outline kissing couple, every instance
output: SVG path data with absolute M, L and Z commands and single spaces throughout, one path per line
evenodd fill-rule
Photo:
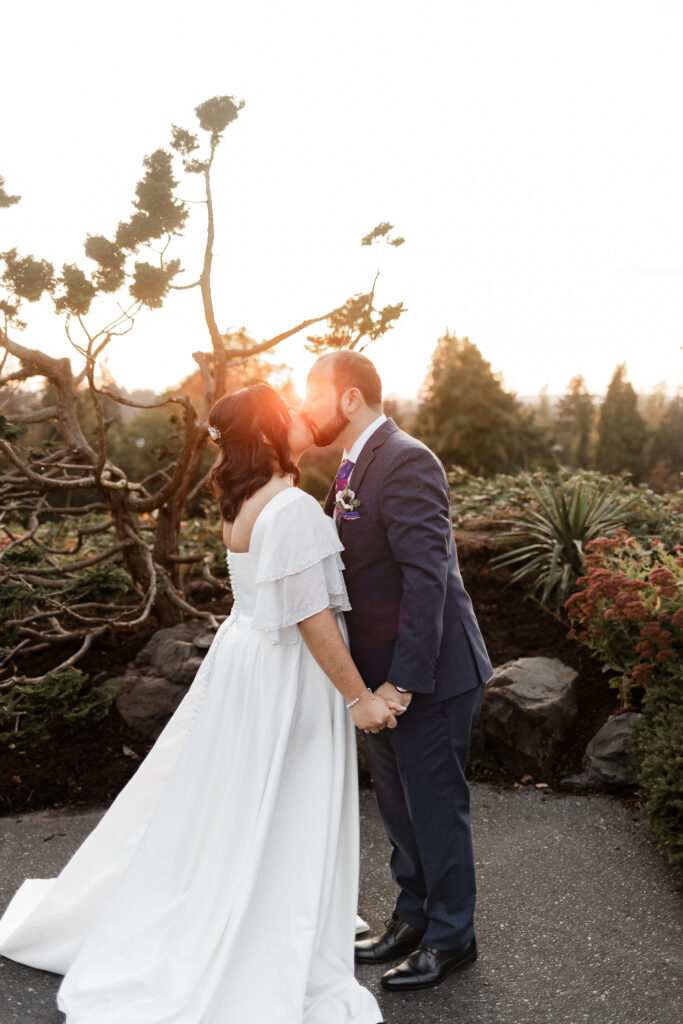
M 0 953 L 24 964 L 63 975 L 56 1002 L 69 1024 L 375 1024 L 385 1019 L 373 994 L 354 977 L 354 964 L 396 964 L 382 976 L 382 987 L 395 993 L 433 986 L 477 958 L 474 924 L 475 883 L 465 762 L 491 664 L 458 568 L 446 474 L 436 455 L 382 414 L 381 380 L 369 359 L 351 350 L 323 355 L 311 369 L 301 410 L 293 410 L 269 385 L 257 384 L 218 400 L 210 411 L 209 430 L 220 451 L 210 477 L 220 510 L 234 602 L 182 701 L 136 772 L 56 879 L 25 879 L 0 920 Z M 383 933 L 356 940 L 359 858 L 356 728 L 363 731 L 380 811 L 392 849 L 390 868 L 400 894 Z M 298 458 L 311 444 L 344 446 L 344 457 L 324 506 L 299 488 Z

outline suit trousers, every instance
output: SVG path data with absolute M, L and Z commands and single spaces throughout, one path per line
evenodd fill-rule
M 406 711 L 397 718 L 397 727 L 364 736 L 380 812 L 392 847 L 390 866 L 394 880 L 401 890 L 394 910 L 401 919 L 424 932 L 423 942 L 431 948 L 444 950 L 457 948 L 473 939 L 476 887 L 470 823 L 470 790 L 464 775 L 471 732 L 478 718 L 485 687 L 481 685 L 440 702 L 422 704 L 415 697 Z

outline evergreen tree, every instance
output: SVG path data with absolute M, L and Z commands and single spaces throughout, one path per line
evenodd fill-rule
M 648 432 L 653 433 L 657 431 L 667 411 L 669 404 L 666 382 L 662 381 L 658 383 L 651 393 L 638 396 L 638 409 L 645 423 Z
M 533 414 L 525 411 L 514 395 L 503 390 L 500 375 L 495 374 L 476 346 L 466 338 L 459 339 L 448 331 L 438 341 L 428 376 L 421 395 L 422 401 L 416 424 L 416 434 L 429 445 L 446 465 L 459 465 L 476 474 L 503 472 L 549 462 L 549 451 L 543 432 L 535 423 Z
M 554 427 L 554 420 L 552 407 L 548 395 L 548 386 L 546 383 L 541 389 L 538 396 L 538 403 L 533 409 L 534 416 L 536 424 L 549 435 L 551 435 Z
M 682 485 L 681 477 L 683 473 L 683 395 L 679 394 L 670 401 L 659 426 L 647 445 L 648 482 L 653 489 L 659 491 L 676 490 Z
M 558 404 L 555 428 L 558 443 L 562 445 L 563 450 L 561 461 L 573 468 L 587 468 L 589 464 L 590 453 L 589 453 L 591 430 L 594 418 L 594 409 L 591 395 L 587 390 L 584 378 L 577 374 L 570 382 L 567 393 L 561 398 Z
M 635 483 L 640 479 L 643 469 L 643 451 L 646 435 L 645 424 L 637 409 L 637 396 L 631 384 L 626 380 L 626 364 L 622 363 L 616 368 L 600 411 L 596 457 L 597 468 L 606 473 L 617 474 L 626 471 L 632 474 Z

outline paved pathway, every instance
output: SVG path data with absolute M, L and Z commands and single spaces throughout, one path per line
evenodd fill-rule
M 533 789 L 501 790 L 482 784 L 473 785 L 473 822 L 479 889 L 476 925 L 480 954 L 476 965 L 429 991 L 398 996 L 383 992 L 379 983 L 383 968 L 358 967 L 358 978 L 377 994 L 387 1024 L 652 1024 L 674 1024 L 683 1019 L 683 916 L 678 885 L 638 811 L 610 798 L 558 795 Z M 52 877 L 61 867 L 100 818 L 101 809 L 75 815 L 48 811 L 0 820 L 2 877 L 0 884 L 1 909 L 24 877 Z M 65 1020 L 53 1001 L 60 976 L 34 970 L 0 957 L 0 1024 L 59 1024 Z M 395 890 L 386 866 L 389 851 L 372 792 L 361 793 L 362 843 L 360 911 L 376 929 L 391 912 Z

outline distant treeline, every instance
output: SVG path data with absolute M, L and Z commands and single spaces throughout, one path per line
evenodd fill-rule
M 683 469 L 683 395 L 668 398 L 661 389 L 648 396 L 638 396 L 627 379 L 625 362 L 617 366 L 604 399 L 600 403 L 588 392 L 582 375 L 572 378 L 564 395 L 553 404 L 543 394 L 532 408 L 519 400 L 514 394 L 503 390 L 500 374 L 495 374 L 474 343 L 447 332 L 438 342 L 416 412 L 402 416 L 400 404 L 391 411 L 397 421 L 428 444 L 447 466 L 458 465 L 478 475 L 560 465 L 575 468 L 593 468 L 609 474 L 629 473 L 633 483 L 647 482 L 652 489 L 660 493 L 680 488 Z
M 447 468 L 458 465 L 479 476 L 539 467 L 594 468 L 610 474 L 629 473 L 634 483 L 646 482 L 658 493 L 679 489 L 683 470 L 683 396 L 668 398 L 662 390 L 639 397 L 627 379 L 625 363 L 617 366 L 605 398 L 590 395 L 580 374 L 569 382 L 566 394 L 553 402 L 542 393 L 532 405 L 503 388 L 500 374 L 495 374 L 474 343 L 447 332 L 437 343 L 426 382 L 417 401 L 386 400 L 385 410 L 400 426 L 419 437 L 437 453 Z M 179 417 L 167 407 L 147 409 L 126 408 L 102 396 L 111 455 L 132 478 L 142 478 L 178 455 L 181 436 Z M 323 498 L 339 462 L 339 449 L 332 448 L 307 452 L 301 462 L 303 487 Z M 50 386 L 38 392 L 18 391 L 6 402 L 5 415 L 53 404 L 55 399 Z M 273 374 L 273 367 L 260 359 L 231 374 L 228 391 Z M 27 440 L 32 447 L 59 443 L 55 425 L 45 422 L 32 426 Z M 85 389 L 79 400 L 79 412 L 85 431 L 95 430 L 95 415 Z M 198 374 L 192 374 L 169 392 L 183 392 L 198 403 Z M 159 397 L 152 392 L 119 393 L 131 401 L 147 404 Z M 202 470 L 206 472 L 215 458 L 215 447 L 208 443 Z M 199 493 L 187 511 L 189 515 L 198 513 L 202 499 Z M 290 382 L 282 387 L 291 401 L 297 400 Z M 276 367 L 276 375 L 281 381 L 283 367 Z

